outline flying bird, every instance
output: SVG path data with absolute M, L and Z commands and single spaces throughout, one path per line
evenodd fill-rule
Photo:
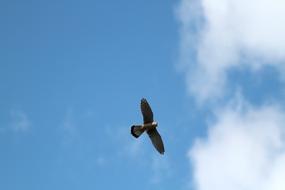
M 164 154 L 165 151 L 162 139 L 156 128 L 158 125 L 158 123 L 153 120 L 153 113 L 150 106 L 145 98 L 142 98 L 141 101 L 141 106 L 140 104 L 142 114 L 143 116 L 143 124 L 139 125 L 132 125 L 131 130 L 131 134 L 136 138 L 137 138 L 146 131 L 146 132 L 150 138 L 152 143 L 156 149 L 160 154 Z

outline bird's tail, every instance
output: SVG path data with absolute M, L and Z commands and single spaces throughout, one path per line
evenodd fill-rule
M 136 138 L 138 138 L 145 130 L 146 129 L 142 128 L 142 125 L 133 125 L 131 128 L 131 134 Z

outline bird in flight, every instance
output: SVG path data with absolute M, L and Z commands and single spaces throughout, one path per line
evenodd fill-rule
M 139 125 L 132 125 L 131 130 L 131 134 L 136 138 L 137 138 L 146 131 L 146 132 L 150 138 L 152 143 L 156 149 L 160 154 L 164 154 L 165 151 L 162 139 L 156 128 L 158 125 L 158 123 L 153 120 L 153 113 L 150 106 L 145 98 L 142 98 L 141 101 L 141 106 L 140 104 L 142 114 L 143 116 L 143 124 Z

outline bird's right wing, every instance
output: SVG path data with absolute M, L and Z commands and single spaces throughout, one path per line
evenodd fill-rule
M 152 143 L 156 149 L 160 154 L 164 154 L 164 152 L 165 152 L 163 143 L 162 139 L 160 135 L 156 129 L 155 127 L 154 129 L 150 130 L 147 131 L 147 133 L 150 138 L 152 142 Z
M 144 124 L 148 123 L 152 123 L 153 121 L 153 113 L 150 106 L 145 98 L 144 98 L 142 99 L 141 100 L 141 111 L 143 116 Z

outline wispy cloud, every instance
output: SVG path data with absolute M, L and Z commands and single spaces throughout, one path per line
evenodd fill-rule
M 63 134 L 63 144 L 69 144 L 73 142 L 77 137 L 78 139 L 79 134 L 76 123 L 74 115 L 74 111 L 72 109 L 68 109 L 65 114 L 64 118 L 62 122 L 61 127 Z
M 10 112 L 11 122 L 11 129 L 15 132 L 27 132 L 31 127 L 31 122 L 28 118 L 27 114 L 24 112 L 20 110 L 13 110 Z
M 101 155 L 102 156 L 98 156 L 96 159 L 96 165 L 101 167 L 105 165 L 107 162 L 106 158 L 105 157 Z
M 114 144 L 114 148 L 116 144 L 121 144 L 121 147 L 118 149 L 116 149 L 118 156 L 128 157 L 129 158 L 137 161 L 142 160 L 145 156 L 144 145 L 146 139 L 142 136 L 138 139 L 135 139 L 130 133 L 130 127 L 127 125 L 119 125 L 115 126 L 105 126 L 104 133 L 109 137 L 107 138 L 111 139 Z
M 285 188 L 285 123 L 285 112 L 276 106 L 264 106 L 256 108 L 243 104 L 237 104 L 234 106 L 229 106 L 216 112 L 216 121 L 209 124 L 209 130 L 206 138 L 202 138 L 196 139 L 195 144 L 189 151 L 189 160 L 194 168 L 193 172 L 195 189 L 200 190 L 238 190 L 242 189 L 249 190 L 257 189 L 264 190 L 281 190 Z
M 201 103 L 223 97 L 227 84 L 227 71 L 233 68 L 246 66 L 254 71 L 264 65 L 270 65 L 276 67 L 284 72 L 284 68 L 285 52 L 285 18 L 285 2 L 282 0 L 242 0 L 238 1 L 234 0 L 182 0 L 179 8 L 177 12 L 181 25 L 181 61 L 187 69 L 186 75 L 189 92 Z
M 170 178 L 172 170 L 171 169 L 170 162 L 167 156 L 162 157 L 159 155 L 154 155 L 152 158 L 151 164 L 152 174 L 153 174 L 150 179 L 150 182 L 154 184 L 158 184 L 164 181 L 165 180 Z

